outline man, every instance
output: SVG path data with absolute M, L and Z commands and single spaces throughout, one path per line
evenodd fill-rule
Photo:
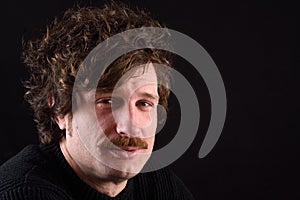
M 75 7 L 66 11 L 62 18 L 57 18 L 49 25 L 41 38 L 26 43 L 22 57 L 30 72 L 30 77 L 25 84 L 27 90 L 25 98 L 33 109 L 41 144 L 28 146 L 15 156 L 2 165 L 0 169 L 0 200 L 37 199 L 42 200 L 97 199 L 194 199 L 190 193 L 179 179 L 170 171 L 166 168 L 146 173 L 140 173 L 150 156 L 153 149 L 154 139 L 158 121 L 159 105 L 167 109 L 167 100 L 169 95 L 168 84 L 168 75 L 159 65 L 170 66 L 170 55 L 165 51 L 149 48 L 129 51 L 106 66 L 115 54 L 116 45 L 107 45 L 113 36 L 128 30 L 145 27 L 162 27 L 159 23 L 151 18 L 149 14 L 139 9 L 133 10 L 122 4 L 111 2 L 106 4 L 102 8 L 82 7 Z M 123 35 L 123 41 L 129 41 L 120 48 L 127 48 L 134 43 L 147 42 L 149 38 L 146 33 L 134 35 Z M 165 36 L 159 33 L 156 38 L 151 37 L 150 41 Z M 104 48 L 99 48 L 99 44 L 104 44 Z

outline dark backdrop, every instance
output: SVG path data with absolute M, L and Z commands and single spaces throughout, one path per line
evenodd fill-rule
M 299 129 L 297 124 L 299 108 L 299 16 L 296 4 L 288 1 L 255 0 L 237 1 L 212 0 L 206 1 L 136 0 L 128 2 L 132 5 L 137 4 L 146 8 L 153 13 L 154 17 L 164 22 L 168 27 L 179 31 L 191 37 L 204 47 L 214 60 L 220 71 L 223 78 L 227 93 L 228 107 L 226 122 L 220 139 L 209 155 L 202 159 L 198 159 L 198 154 L 209 120 L 209 97 L 200 76 L 195 76 L 188 71 L 184 72 L 191 75 L 190 80 L 198 90 L 201 110 L 201 121 L 199 131 L 192 145 L 181 158 L 174 162 L 171 166 L 191 191 L 197 199 L 295 199 L 299 198 L 299 170 L 296 166 L 299 155 Z M 29 108 L 23 100 L 23 90 L 21 82 L 27 76 L 25 67 L 20 60 L 21 45 L 22 37 L 32 37 L 36 29 L 44 28 L 44 25 L 73 4 L 74 1 L 50 0 L 38 1 L 28 0 L 26 1 L 5 1 L 1 3 L 1 65 L 0 69 L 1 77 L 1 107 L 0 162 L 2 163 L 30 143 L 37 143 L 37 135 Z M 89 1 L 93 4 L 98 4 L 102 1 Z

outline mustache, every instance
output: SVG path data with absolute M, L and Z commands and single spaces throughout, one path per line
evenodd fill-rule
M 120 136 L 116 137 L 107 142 L 106 145 L 107 148 L 115 148 L 115 146 L 120 147 L 134 147 L 142 149 L 147 149 L 148 147 L 148 143 L 142 139 L 138 137 L 137 137 Z

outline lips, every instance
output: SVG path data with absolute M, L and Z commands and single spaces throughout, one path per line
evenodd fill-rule
M 104 147 L 113 155 L 113 157 L 123 160 L 132 159 L 134 158 L 141 153 L 145 152 L 146 149 L 148 149 L 148 143 L 144 140 L 138 137 L 131 137 L 121 136 L 123 137 L 117 136 L 119 137 L 116 137 L 106 141 L 103 146 Z
M 109 152 L 116 158 L 123 160 L 132 159 L 136 157 L 143 149 L 138 147 L 125 146 L 121 146 L 117 147 L 116 146 L 113 148 L 109 148 Z
M 146 149 L 141 147 L 127 146 L 119 146 L 120 149 L 131 152 L 143 149 Z

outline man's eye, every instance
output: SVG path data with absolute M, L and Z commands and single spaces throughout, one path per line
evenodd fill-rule
M 147 102 L 139 102 L 138 105 L 146 107 L 151 106 L 151 104 Z
M 101 101 L 101 103 L 106 104 L 112 104 L 112 99 L 105 99 Z
M 137 108 L 138 107 L 143 111 L 148 111 L 154 106 L 153 103 L 146 101 L 138 101 L 136 104 Z
M 112 104 L 112 99 L 110 98 L 106 98 L 108 99 L 100 99 L 95 102 L 97 103 L 100 104 L 98 103 L 103 104 Z
M 116 108 L 120 107 L 123 103 L 121 99 L 119 98 L 101 98 L 103 99 L 98 99 L 96 102 L 97 105 L 103 107 L 107 108 L 111 108 L 113 106 L 115 108 Z

